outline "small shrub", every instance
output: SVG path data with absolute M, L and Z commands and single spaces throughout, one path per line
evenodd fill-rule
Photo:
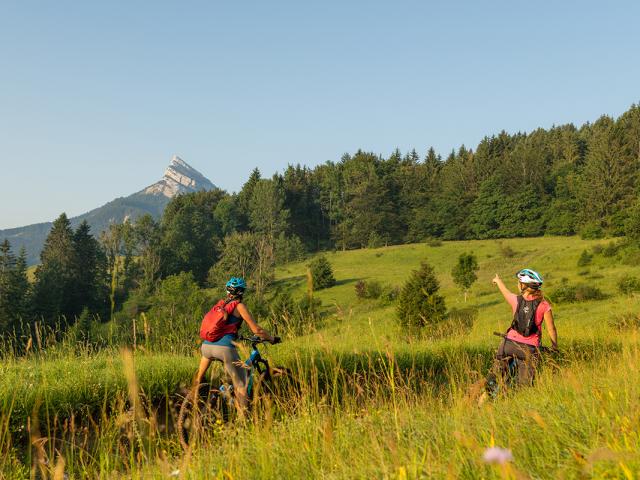
M 561 303 L 568 303 L 592 300 L 602 300 L 607 296 L 597 287 L 587 284 L 581 283 L 574 285 L 570 285 L 567 281 L 560 285 L 550 296 L 553 301 Z
M 382 289 L 379 299 L 380 304 L 383 306 L 389 305 L 396 301 L 400 292 L 399 287 L 395 286 L 385 285 Z
M 609 322 L 609 326 L 618 330 L 621 331 L 625 330 L 640 329 L 640 314 L 630 312 L 625 314 L 619 315 L 615 318 Z
M 622 244 L 612 241 L 606 245 L 602 251 L 602 255 L 605 257 L 610 258 L 616 256 L 621 248 Z
M 430 247 L 438 247 L 442 246 L 443 242 L 440 239 L 436 238 L 429 238 L 428 240 L 427 238 L 426 244 Z
M 604 231 L 601 226 L 597 223 L 591 223 L 584 225 L 580 231 L 581 239 L 599 239 L 604 237 Z
M 366 283 L 366 297 L 373 299 L 378 299 L 382 292 L 382 286 L 378 281 L 372 280 Z
M 322 305 L 321 300 L 315 297 L 311 297 L 305 294 L 298 303 L 298 307 L 304 315 L 311 315 L 316 316 L 319 314 L 319 310 Z
M 604 248 L 603 245 L 599 244 L 592 246 L 592 250 L 593 254 L 601 254 Z
M 626 275 L 620 279 L 617 284 L 618 288 L 621 293 L 629 295 L 629 294 L 640 291 L 640 278 L 628 275 Z
M 397 318 L 402 325 L 417 327 L 422 327 L 428 324 L 434 324 L 439 322 L 444 318 L 446 310 L 444 298 L 438 294 L 439 288 L 439 283 L 435 275 L 432 267 L 426 262 L 422 262 L 420 269 L 413 272 L 411 276 L 402 289 L 398 297 L 397 304 Z
M 607 297 L 598 287 L 586 284 L 577 284 L 575 292 L 575 301 L 582 302 L 580 301 L 595 300 L 601 300 Z
M 586 251 L 588 250 L 583 250 L 578 260 L 577 265 L 578 267 L 582 267 L 586 266 L 590 264 L 592 260 L 593 256 Z
M 560 303 L 570 303 L 575 301 L 575 291 L 576 287 L 568 284 L 568 282 L 563 282 L 559 287 L 552 292 L 550 296 L 553 301 Z
M 374 280 L 366 281 L 360 280 L 355 284 L 356 297 L 363 299 L 377 299 L 381 296 L 383 289 L 382 285 L 378 281 Z
M 308 266 L 310 270 L 314 289 L 318 290 L 334 286 L 336 282 L 331 265 L 323 254 L 312 261 Z
M 460 336 L 467 335 L 472 329 L 478 315 L 478 309 L 474 307 L 467 307 L 469 308 L 457 309 L 453 309 L 448 312 L 445 319 L 441 322 L 435 325 L 426 333 L 429 338 L 445 338 L 453 336 Z
M 500 253 L 502 257 L 507 258 L 512 258 L 516 256 L 517 254 L 516 252 L 511 246 L 503 244 L 504 243 L 500 242 L 498 244 Z
M 584 276 L 589 275 L 590 271 L 589 269 L 585 269 L 587 270 L 582 270 L 578 272 L 579 277 L 580 276 Z

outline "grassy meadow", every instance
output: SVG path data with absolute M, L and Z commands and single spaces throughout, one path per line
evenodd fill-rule
M 118 347 L 72 348 L 44 337 L 32 340 L 48 348 L 31 350 L 19 359 L 5 354 L 0 365 L 0 478 L 381 478 L 615 478 L 634 479 L 640 474 L 640 357 L 638 330 L 639 296 L 619 293 L 618 282 L 627 275 L 640 277 L 640 263 L 633 253 L 615 252 L 606 239 L 542 238 L 414 244 L 325 254 L 332 265 L 338 285 L 312 294 L 322 302 L 322 316 L 303 336 L 287 337 L 282 344 L 263 349 L 273 363 L 290 367 L 299 382 L 278 402 L 266 399 L 258 404 L 250 421 L 218 425 L 199 436 L 190 451 L 183 452 L 174 429 L 176 405 L 198 364 L 197 323 L 193 339 L 178 339 L 176 349 L 160 351 L 137 344 L 132 356 Z M 543 361 L 534 387 L 515 390 L 479 406 L 479 382 L 486 373 L 499 341 L 492 331 L 505 331 L 511 320 L 510 310 L 490 280 L 497 273 L 515 290 L 514 272 L 527 265 L 545 275 L 545 292 L 553 303 L 561 351 Z M 427 327 L 420 333 L 407 331 L 398 325 L 393 302 L 356 298 L 355 287 L 357 281 L 377 281 L 390 288 L 400 287 L 424 259 L 434 267 L 448 308 L 475 312 L 466 327 L 434 336 Z M 472 287 L 466 300 L 451 278 L 452 268 L 462 252 L 474 252 L 479 264 L 478 280 Z M 276 285 L 299 298 L 307 293 L 306 262 L 283 266 L 276 273 Z M 561 286 L 581 283 L 599 287 L 604 298 L 571 303 L 553 300 Z M 503 464 L 487 463 L 482 456 L 489 447 L 509 449 L 513 459 Z M 577 266 L 582 251 L 596 252 L 588 265 Z M 622 318 L 632 325 L 620 328 Z

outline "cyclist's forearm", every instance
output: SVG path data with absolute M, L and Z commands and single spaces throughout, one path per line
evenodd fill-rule
M 273 338 L 268 331 L 267 331 L 259 325 L 255 323 L 255 328 L 252 328 L 252 332 L 259 337 L 264 340 L 271 341 L 273 340 Z
M 498 280 L 496 283 L 500 291 L 506 300 L 507 299 L 508 299 L 510 295 L 512 295 L 511 291 L 506 287 L 502 280 Z
M 553 315 L 551 311 L 545 313 L 544 317 L 552 346 L 557 349 L 557 330 L 555 324 Z

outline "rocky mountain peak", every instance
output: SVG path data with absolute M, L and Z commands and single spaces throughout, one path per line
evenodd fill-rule
M 180 193 L 187 193 L 204 190 L 210 190 L 216 188 L 208 179 L 178 156 L 174 155 L 161 180 L 143 190 L 141 193 L 156 195 L 162 195 L 170 199 Z

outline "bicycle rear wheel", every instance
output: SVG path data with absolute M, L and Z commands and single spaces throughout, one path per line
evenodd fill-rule
M 215 426 L 221 424 L 228 416 L 228 405 L 226 400 L 219 390 L 215 389 L 211 389 L 208 385 L 201 385 L 196 393 L 192 390 L 182 402 L 177 421 L 177 430 L 181 446 L 186 450 L 192 446 L 197 439 L 207 435 L 211 435 Z

